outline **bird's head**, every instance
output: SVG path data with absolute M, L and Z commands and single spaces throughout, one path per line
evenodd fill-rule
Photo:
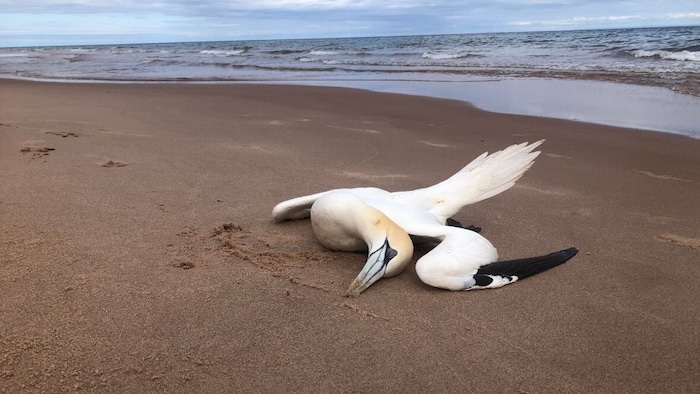
M 413 244 L 408 233 L 380 211 L 370 207 L 371 215 L 365 216 L 366 220 L 363 224 L 363 235 L 368 246 L 368 258 L 363 268 L 346 292 L 346 296 L 356 297 L 379 279 L 396 275 L 402 272 L 413 256 Z

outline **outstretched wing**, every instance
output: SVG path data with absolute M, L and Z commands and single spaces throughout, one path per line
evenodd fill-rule
M 475 288 L 485 288 L 498 287 L 539 273 L 564 263 L 573 257 L 579 252 L 574 247 L 541 256 L 505 261 L 491 263 L 480 267 L 474 277 L 476 282 Z M 505 280 L 507 282 L 499 285 L 497 284 Z
M 579 252 L 575 247 L 541 256 L 499 262 L 496 250 L 488 240 L 475 232 L 466 229 L 444 226 L 422 226 L 422 229 L 413 229 L 408 233 L 435 238 L 443 240 L 435 248 L 419 259 L 416 264 L 416 271 L 420 279 L 425 283 L 432 286 L 452 290 L 465 290 L 497 288 L 542 272 L 566 262 Z
M 525 143 L 513 145 L 491 154 L 485 153 L 475 159 L 451 177 L 433 186 L 412 191 L 392 193 L 392 198 L 397 202 L 429 211 L 444 220 L 454 215 L 463 207 L 494 196 L 512 187 L 519 178 L 529 169 L 540 152 L 533 150 L 545 141 L 541 140 L 531 144 Z

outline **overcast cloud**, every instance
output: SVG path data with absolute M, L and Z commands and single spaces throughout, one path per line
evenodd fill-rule
M 652 0 L 465 0 L 461 1 L 445 0 L 426 1 L 400 0 L 296 0 L 228 1 L 162 0 L 158 1 L 126 0 L 0 0 L 0 46 L 99 44 L 256 39 L 339 37 L 428 34 L 549 30 L 690 25 L 700 25 L 700 2 L 693 0 L 656 1 Z

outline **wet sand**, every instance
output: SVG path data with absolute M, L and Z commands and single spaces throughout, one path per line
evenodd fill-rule
M 250 85 L 145 85 L 71 84 L 0 81 L 0 392 L 280 392 L 690 392 L 698 388 L 700 308 L 697 301 L 700 261 L 700 140 L 673 135 L 558 120 L 483 112 L 461 102 L 336 88 Z M 482 152 L 547 138 L 536 164 L 510 191 L 462 210 L 454 219 L 481 227 L 504 259 L 534 256 L 576 245 L 581 253 L 564 265 L 501 289 L 455 293 L 430 288 L 420 282 L 411 266 L 399 277 L 381 280 L 356 299 L 342 296 L 364 263 L 363 255 L 327 251 L 315 241 L 308 221 L 273 223 L 269 211 L 280 200 L 338 187 L 376 186 L 395 191 L 428 186 L 449 176 Z

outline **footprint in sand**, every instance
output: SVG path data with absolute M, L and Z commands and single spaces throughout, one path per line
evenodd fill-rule
M 652 173 L 654 172 L 639 170 L 635 170 L 638 172 L 653 178 L 667 180 L 671 180 L 683 182 L 693 182 L 690 180 L 684 179 L 669 175 L 663 175 Z
M 21 154 L 22 153 L 32 153 L 32 159 L 35 159 L 40 158 L 44 156 L 48 156 L 50 152 L 55 150 L 55 148 L 49 147 L 33 148 L 35 147 L 24 147 L 20 149 Z
M 103 167 L 123 167 L 129 165 L 129 163 L 121 162 L 120 161 L 108 160 L 107 162 L 100 164 Z

